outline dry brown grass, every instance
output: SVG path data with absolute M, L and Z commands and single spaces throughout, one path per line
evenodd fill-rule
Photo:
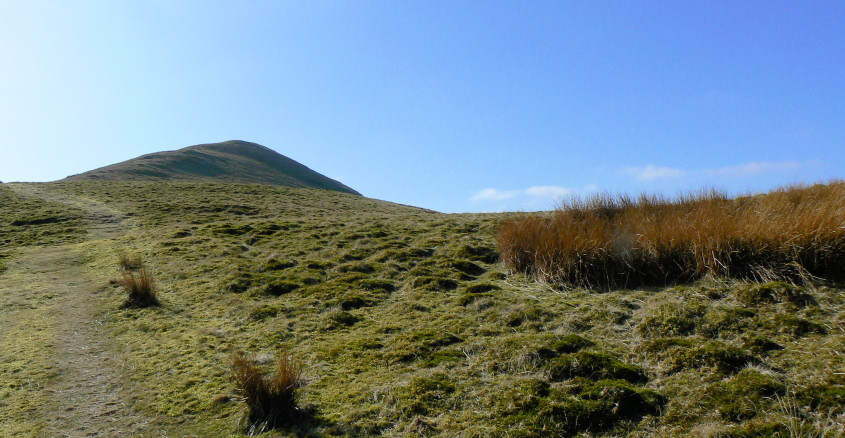
M 141 258 L 138 254 L 133 254 L 121 253 L 118 257 L 118 263 L 121 269 L 125 271 L 136 271 L 143 268 L 143 263 Z
M 123 272 L 123 276 L 119 283 L 127 293 L 127 298 L 125 304 L 128 307 L 145 307 L 156 306 L 160 304 L 156 294 L 154 279 L 150 271 L 146 268 L 142 268 L 140 271 L 136 272 L 129 270 Z
M 524 216 L 502 223 L 496 240 L 504 262 L 510 270 L 534 275 L 539 280 L 555 284 L 600 288 L 656 286 L 693 281 L 706 275 L 763 281 L 780 280 L 807 282 L 817 277 L 840 281 L 845 275 L 845 182 L 835 181 L 827 184 L 786 187 L 764 194 L 733 199 L 713 190 L 686 195 L 677 200 L 645 195 L 635 199 L 625 196 L 598 195 L 585 199 L 575 199 L 565 202 L 550 216 Z
M 286 350 L 282 350 L 279 356 L 275 376 L 267 376 L 257 367 L 254 360 L 239 352 L 232 359 L 232 371 L 236 386 L 249 410 L 249 421 L 252 427 L 267 428 L 274 428 L 294 424 L 300 418 L 300 410 L 297 405 L 297 393 L 303 382 L 301 376 L 301 365 L 289 356 Z

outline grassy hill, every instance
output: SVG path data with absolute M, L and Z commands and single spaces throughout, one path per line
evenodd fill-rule
M 505 214 L 442 214 L 334 191 L 260 185 L 189 182 L 82 182 L 0 186 L 4 270 L 0 281 L 0 436 L 45 436 L 55 431 L 51 418 L 75 419 L 62 404 L 69 391 L 57 392 L 64 348 L 61 311 L 82 299 L 91 304 L 103 348 L 120 398 L 135 420 L 122 431 L 148 436 L 238 436 L 251 432 L 261 436 L 591 436 L 843 436 L 845 420 L 845 311 L 842 285 L 822 282 L 800 287 L 781 282 L 758 283 L 708 276 L 687 284 L 636 289 L 554 289 L 527 276 L 508 272 L 499 260 L 496 233 L 513 216 Z M 231 369 L 234 354 L 242 351 L 268 374 L 282 349 L 302 364 L 304 379 L 297 422 L 274 430 L 251 429 Z M 124 306 L 125 292 L 108 280 L 120 277 L 120 254 L 137 255 L 155 277 L 161 306 L 138 308 Z M 80 271 L 96 285 L 90 294 L 62 298 L 62 285 L 79 281 L 51 271 L 40 277 L 22 263 L 47 250 L 78 255 Z M 97 216 L 89 214 L 93 206 L 122 218 L 120 233 L 96 234 Z M 37 205 L 40 216 L 64 218 L 59 221 L 20 221 L 29 205 Z M 74 224 L 68 239 L 51 238 L 62 223 Z
M 149 154 L 123 162 L 68 177 L 66 181 L 83 181 L 87 180 L 110 181 L 207 181 L 277 185 L 293 187 L 305 187 L 318 188 L 356 194 L 357 192 L 339 182 L 324 176 L 295 161 L 261 145 L 248 142 L 235 140 L 219 143 L 197 145 L 177 150 Z

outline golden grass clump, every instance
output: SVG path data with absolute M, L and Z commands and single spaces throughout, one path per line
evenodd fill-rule
M 127 298 L 125 304 L 128 307 L 145 307 L 156 306 L 160 304 L 155 291 L 155 283 L 151 273 L 147 268 L 143 268 L 136 272 L 129 270 L 123 272 L 123 276 L 119 283 L 127 293 Z
M 295 423 L 299 419 L 301 411 L 297 405 L 298 390 L 303 384 L 301 375 L 302 369 L 299 363 L 288 355 L 287 350 L 283 349 L 279 355 L 275 376 L 267 376 L 257 367 L 254 360 L 239 352 L 234 355 L 232 362 L 232 371 L 236 386 L 249 410 L 249 421 L 253 427 L 264 428 L 275 428 Z
M 566 201 L 549 216 L 527 215 L 504 222 L 499 228 L 497 241 L 504 263 L 510 270 L 534 275 L 540 281 L 575 287 L 604 288 L 656 286 L 693 281 L 709 274 L 722 277 L 763 281 L 781 280 L 806 282 L 816 278 L 839 280 L 845 276 L 845 181 L 836 181 L 826 184 L 780 188 L 766 194 L 733 198 L 711 189 L 669 200 L 659 196 L 642 195 L 636 199 L 623 195 L 615 196 L 604 194 Z
M 136 271 L 143 268 L 143 263 L 141 258 L 139 255 L 135 254 L 130 255 L 125 253 L 121 253 L 118 257 L 118 263 L 121 269 L 125 271 Z

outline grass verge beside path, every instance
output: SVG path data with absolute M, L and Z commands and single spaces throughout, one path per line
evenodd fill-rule
M 25 210 L 2 209 L 2 216 L 23 215 L 29 205 L 47 209 L 58 217 L 73 215 L 84 228 L 71 228 L 64 237 L 58 224 L 50 221 L 34 224 L 33 228 L 11 229 L 8 242 L 16 243 L 8 250 L 7 269 L 0 274 L 0 408 L 0 436 L 104 436 L 137 435 L 147 427 L 148 421 L 137 415 L 125 401 L 120 366 L 108 335 L 103 329 L 103 318 L 111 304 L 108 297 L 102 293 L 107 273 L 113 271 L 113 267 L 103 265 L 103 261 L 115 258 L 112 238 L 120 236 L 120 218 L 90 201 L 72 199 L 52 192 L 49 185 L 24 185 L 14 187 L 17 193 L 5 194 L 17 204 L 6 206 Z M 59 236 L 48 240 L 30 240 L 26 236 Z

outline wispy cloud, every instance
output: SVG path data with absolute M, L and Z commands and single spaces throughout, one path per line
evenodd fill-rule
M 513 191 L 502 191 L 492 188 L 487 188 L 477 192 L 471 197 L 471 201 L 475 202 L 482 201 L 501 201 L 510 199 L 517 196 L 522 192 L 517 190 Z
M 725 178 L 737 178 L 753 176 L 764 174 L 782 173 L 797 170 L 819 164 L 818 160 L 804 162 L 794 161 L 770 162 L 751 162 L 740 165 L 706 169 L 684 169 L 659 166 L 652 164 L 642 167 L 628 167 L 623 169 L 622 173 L 629 175 L 640 181 L 649 181 L 675 179 L 686 177 Z
M 707 171 L 708 174 L 715 176 L 740 177 L 760 175 L 766 173 L 776 173 L 799 169 L 815 162 L 809 162 L 803 163 L 795 161 L 773 162 L 752 162 L 736 166 L 725 167 Z
M 526 195 L 539 198 L 549 198 L 553 199 L 560 198 L 571 195 L 576 192 L 575 190 L 559 186 L 532 186 L 524 191 Z
M 628 174 L 641 181 L 651 181 L 659 179 L 666 179 L 682 177 L 688 173 L 681 169 L 667 167 L 657 166 L 650 164 L 644 167 L 629 167 L 624 170 L 624 173 Z
M 550 202 L 557 201 L 565 197 L 599 190 L 596 185 L 592 184 L 580 189 L 570 188 L 559 186 L 533 186 L 526 189 L 518 190 L 501 190 L 493 188 L 486 188 L 475 193 L 469 200 L 475 203 L 482 202 L 497 202 L 508 201 L 518 207 L 534 207 L 544 202 Z M 503 210 L 509 207 L 506 205 L 502 205 Z

